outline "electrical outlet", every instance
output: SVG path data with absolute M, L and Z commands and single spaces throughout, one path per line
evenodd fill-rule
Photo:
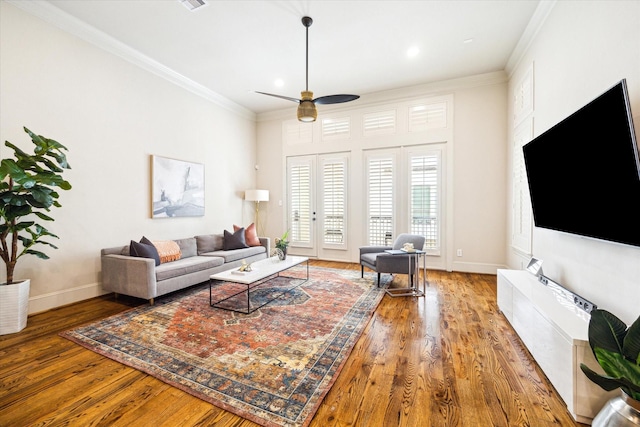
M 463 256 L 463 252 L 462 249 L 457 249 L 456 254 L 458 257 L 462 257 Z

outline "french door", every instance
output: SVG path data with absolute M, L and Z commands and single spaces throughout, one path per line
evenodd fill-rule
M 341 258 L 340 252 L 346 253 L 348 246 L 347 232 L 348 214 L 347 203 L 348 153 L 287 157 L 287 227 L 289 231 L 290 245 L 289 252 L 292 254 L 313 257 L 332 258 Z
M 365 156 L 366 208 L 365 241 L 367 245 L 391 246 L 399 233 L 403 232 L 425 236 L 425 245 L 423 249 L 431 256 L 440 256 L 442 252 L 442 202 L 443 198 L 442 171 L 442 147 L 433 145 L 403 148 L 372 150 L 367 152 Z

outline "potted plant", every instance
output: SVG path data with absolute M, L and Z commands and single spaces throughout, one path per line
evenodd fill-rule
M 0 334 L 19 332 L 26 326 L 30 280 L 15 280 L 14 273 L 17 262 L 22 256 L 33 255 L 43 259 L 49 258 L 46 254 L 34 248 L 38 245 L 46 245 L 56 249 L 49 239 L 58 237 L 43 226 L 40 221 L 54 221 L 47 213 L 54 207 L 60 207 L 56 187 L 68 191 L 72 186 L 60 176 L 64 169 L 70 168 L 63 150 L 68 150 L 63 145 L 53 140 L 35 134 L 25 127 L 25 131 L 31 138 L 35 146 L 33 155 L 26 153 L 8 141 L 4 144 L 14 150 L 14 158 L 3 158 L 0 163 L 0 256 L 6 267 L 6 283 L 0 283 Z
M 621 391 L 620 396 L 610 400 L 593 420 L 593 426 L 621 426 L 640 425 L 640 317 L 629 327 L 617 317 L 606 310 L 597 309 L 592 311 L 588 331 L 589 343 L 595 357 L 605 374 L 605 376 L 595 372 L 584 364 L 580 364 L 581 369 L 588 378 L 605 390 L 610 391 L 620 387 Z M 636 421 L 630 424 L 630 420 Z
M 287 230 L 283 235 L 283 236 L 279 238 L 275 238 L 275 243 L 276 253 L 281 261 L 286 259 L 288 244 L 289 246 L 288 236 L 289 230 Z

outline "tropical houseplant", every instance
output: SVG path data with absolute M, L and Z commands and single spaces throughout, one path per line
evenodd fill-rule
M 609 391 L 620 388 L 622 392 L 620 396 L 609 401 L 593 421 L 593 426 L 617 426 L 640 425 L 640 317 L 629 327 L 620 319 L 606 310 L 597 309 L 592 311 L 588 331 L 589 343 L 595 357 L 605 374 L 598 374 L 584 364 L 579 365 L 588 378 L 605 390 Z M 629 424 L 628 419 L 636 419 L 636 424 Z
M 287 230 L 283 235 L 282 237 L 278 238 L 275 239 L 275 243 L 276 253 L 281 260 L 282 260 L 286 259 L 288 244 L 289 246 L 288 233 L 289 235 L 289 230 Z
M 64 169 L 70 169 L 65 153 L 66 147 L 56 141 L 35 134 L 25 127 L 24 130 L 30 137 L 35 146 L 33 155 L 27 153 L 8 141 L 4 144 L 14 151 L 14 158 L 4 157 L 0 163 L 0 256 L 6 267 L 6 283 L 0 283 L 0 307 L 2 311 L 0 318 L 0 334 L 17 332 L 26 326 L 30 280 L 15 280 L 14 273 L 18 260 L 25 255 L 33 255 L 42 259 L 49 259 L 45 253 L 37 249 L 38 244 L 57 248 L 49 239 L 59 238 L 42 225 L 41 221 L 54 221 L 48 214 L 52 207 L 60 207 L 58 189 L 68 190 L 72 187 L 61 175 Z

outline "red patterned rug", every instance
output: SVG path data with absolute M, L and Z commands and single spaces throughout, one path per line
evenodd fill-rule
M 209 307 L 209 286 L 205 284 L 165 297 L 158 298 L 153 306 L 145 305 L 61 334 L 65 337 L 95 352 L 142 371 L 215 405 L 264 426 L 305 426 L 309 424 L 321 402 L 332 386 L 348 356 L 384 294 L 384 287 L 378 288 L 372 280 L 360 278 L 359 271 L 309 267 L 310 280 L 299 287 L 250 314 L 241 314 Z M 276 279 L 254 295 L 259 298 L 288 285 L 287 279 Z M 214 287 L 214 292 L 223 292 L 224 286 Z

